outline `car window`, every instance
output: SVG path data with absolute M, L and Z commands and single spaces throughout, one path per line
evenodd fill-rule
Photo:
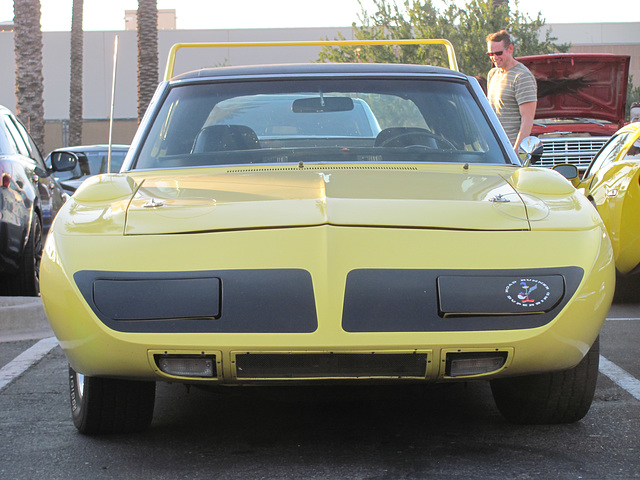
M 11 120 L 14 124 L 27 148 L 29 153 L 29 155 L 32 159 L 36 160 L 38 164 L 42 167 L 44 167 L 43 159 L 38 148 L 32 138 L 27 131 L 23 125 L 15 118 L 11 118 Z
M 629 133 L 620 133 L 622 134 L 615 135 L 606 143 L 594 158 L 584 176 L 585 179 L 596 174 L 601 169 L 616 158 L 624 144 L 629 137 Z
M 10 155 L 18 153 L 17 146 L 14 139 L 9 132 L 5 122 L 6 115 L 2 114 L 0 121 L 0 154 L 6 155 Z
M 203 128 L 214 125 L 246 125 L 253 129 L 260 139 L 286 137 L 284 136 L 315 137 L 320 136 L 375 137 L 380 131 L 380 127 L 370 107 L 363 99 L 354 98 L 348 108 L 337 109 L 318 113 L 308 112 L 301 114 L 293 108 L 298 104 L 298 109 L 305 104 L 295 101 L 314 100 L 313 96 L 269 95 L 247 95 L 222 101 L 215 105 L 204 124 Z M 331 101 L 337 97 L 328 97 L 326 101 Z
M 640 138 L 637 138 L 634 143 L 630 146 L 625 155 L 624 159 L 627 160 L 640 160 Z
M 15 124 L 12 120 L 10 116 L 4 114 L 3 121 L 11 139 L 15 147 L 17 152 L 25 156 L 30 157 L 29 150 L 24 140 L 20 134 Z
M 150 129 L 136 161 L 135 169 L 264 163 L 335 162 L 363 161 L 380 162 L 444 162 L 505 164 L 507 160 L 486 118 L 466 84 L 458 81 L 431 80 L 335 79 L 316 78 L 312 80 L 294 80 L 236 82 L 177 85 L 170 89 Z

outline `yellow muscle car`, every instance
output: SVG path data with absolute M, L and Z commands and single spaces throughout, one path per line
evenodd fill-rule
M 640 122 L 628 124 L 616 132 L 596 155 L 582 178 L 576 184 L 595 205 L 610 235 L 617 269 L 622 275 L 636 272 L 640 263 L 640 196 Z
M 151 425 L 156 381 L 209 386 L 490 381 L 498 408 L 508 420 L 520 423 L 575 422 L 588 413 L 598 373 L 598 336 L 612 299 L 615 275 L 611 245 L 605 227 L 589 200 L 557 172 L 523 165 L 512 148 L 476 80 L 451 69 L 430 66 L 363 64 L 311 64 L 211 68 L 168 77 L 159 87 L 119 173 L 94 176 L 84 182 L 57 217 L 46 244 L 41 273 L 42 297 L 48 317 L 69 362 L 73 421 L 82 433 L 140 430 Z M 74 168 L 74 153 L 59 152 L 52 159 L 55 170 Z

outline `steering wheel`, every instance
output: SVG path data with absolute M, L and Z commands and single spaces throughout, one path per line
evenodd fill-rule
M 382 141 L 378 146 L 381 147 L 395 147 L 414 148 L 419 147 L 433 149 L 439 148 L 438 147 L 439 142 L 447 148 L 455 150 L 456 148 L 450 141 L 436 134 L 426 131 L 409 131 L 405 132 L 401 132 Z

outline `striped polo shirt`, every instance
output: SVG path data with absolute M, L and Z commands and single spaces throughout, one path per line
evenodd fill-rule
M 488 84 L 487 96 L 492 107 L 512 143 L 516 141 L 521 123 L 521 117 L 518 105 L 529 102 L 537 101 L 537 84 L 534 76 L 523 64 L 518 63 L 506 73 L 497 68 L 490 69 L 487 80 Z

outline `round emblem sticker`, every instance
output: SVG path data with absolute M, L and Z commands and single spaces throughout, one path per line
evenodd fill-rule
M 508 284 L 505 289 L 506 296 L 511 302 L 523 307 L 534 307 L 542 304 L 550 297 L 550 289 L 548 285 L 540 280 L 533 278 L 522 278 L 524 279 L 515 280 Z

